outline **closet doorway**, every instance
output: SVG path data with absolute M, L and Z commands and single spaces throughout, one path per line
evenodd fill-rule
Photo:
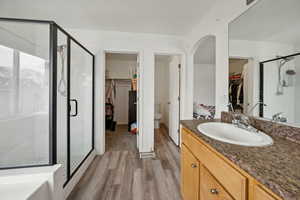
M 253 70 L 252 61 L 251 59 L 243 58 L 230 58 L 229 61 L 229 110 L 234 112 L 247 114 L 251 111 L 253 95 Z
M 105 125 L 106 129 L 105 134 L 105 143 L 106 151 L 122 150 L 135 151 L 137 150 L 138 112 L 138 105 L 137 101 L 138 91 L 138 76 L 139 78 L 138 68 L 139 64 L 138 59 L 138 54 L 122 53 L 107 53 L 105 55 Z
M 180 131 L 179 133 L 180 125 L 180 93 L 181 71 L 181 55 L 155 55 L 155 94 L 154 117 L 154 125 L 156 137 L 165 132 L 178 147 L 180 143 Z

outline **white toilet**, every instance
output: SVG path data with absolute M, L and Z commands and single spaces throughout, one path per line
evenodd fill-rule
M 162 117 L 162 114 L 160 112 L 160 104 L 155 104 L 155 108 L 154 121 L 154 127 L 155 129 L 159 129 L 160 127 L 160 121 Z

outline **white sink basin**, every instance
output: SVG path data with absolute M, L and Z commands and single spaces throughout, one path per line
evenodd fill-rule
M 231 124 L 219 122 L 207 122 L 209 123 L 205 123 L 198 125 L 197 129 L 203 134 L 213 139 L 228 143 L 245 146 L 265 146 L 273 144 L 273 141 L 271 137 L 262 132 L 251 132 L 237 127 Z

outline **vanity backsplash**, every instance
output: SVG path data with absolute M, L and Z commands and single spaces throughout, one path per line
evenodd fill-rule
M 273 135 L 281 137 L 296 143 L 300 144 L 300 128 L 287 125 L 288 124 L 283 124 L 258 118 L 252 116 L 248 116 L 250 121 L 251 125 L 257 129 L 268 134 L 272 136 Z M 221 120 L 222 122 L 231 123 L 234 117 L 232 116 L 237 113 L 227 112 L 222 112 L 221 115 Z

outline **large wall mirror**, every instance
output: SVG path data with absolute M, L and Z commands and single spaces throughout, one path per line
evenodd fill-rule
M 229 106 L 231 110 L 249 115 L 271 119 L 278 122 L 283 122 L 300 126 L 300 20 L 300 0 L 283 0 L 279 1 L 269 0 L 260 0 L 244 13 L 229 24 L 229 96 Z

